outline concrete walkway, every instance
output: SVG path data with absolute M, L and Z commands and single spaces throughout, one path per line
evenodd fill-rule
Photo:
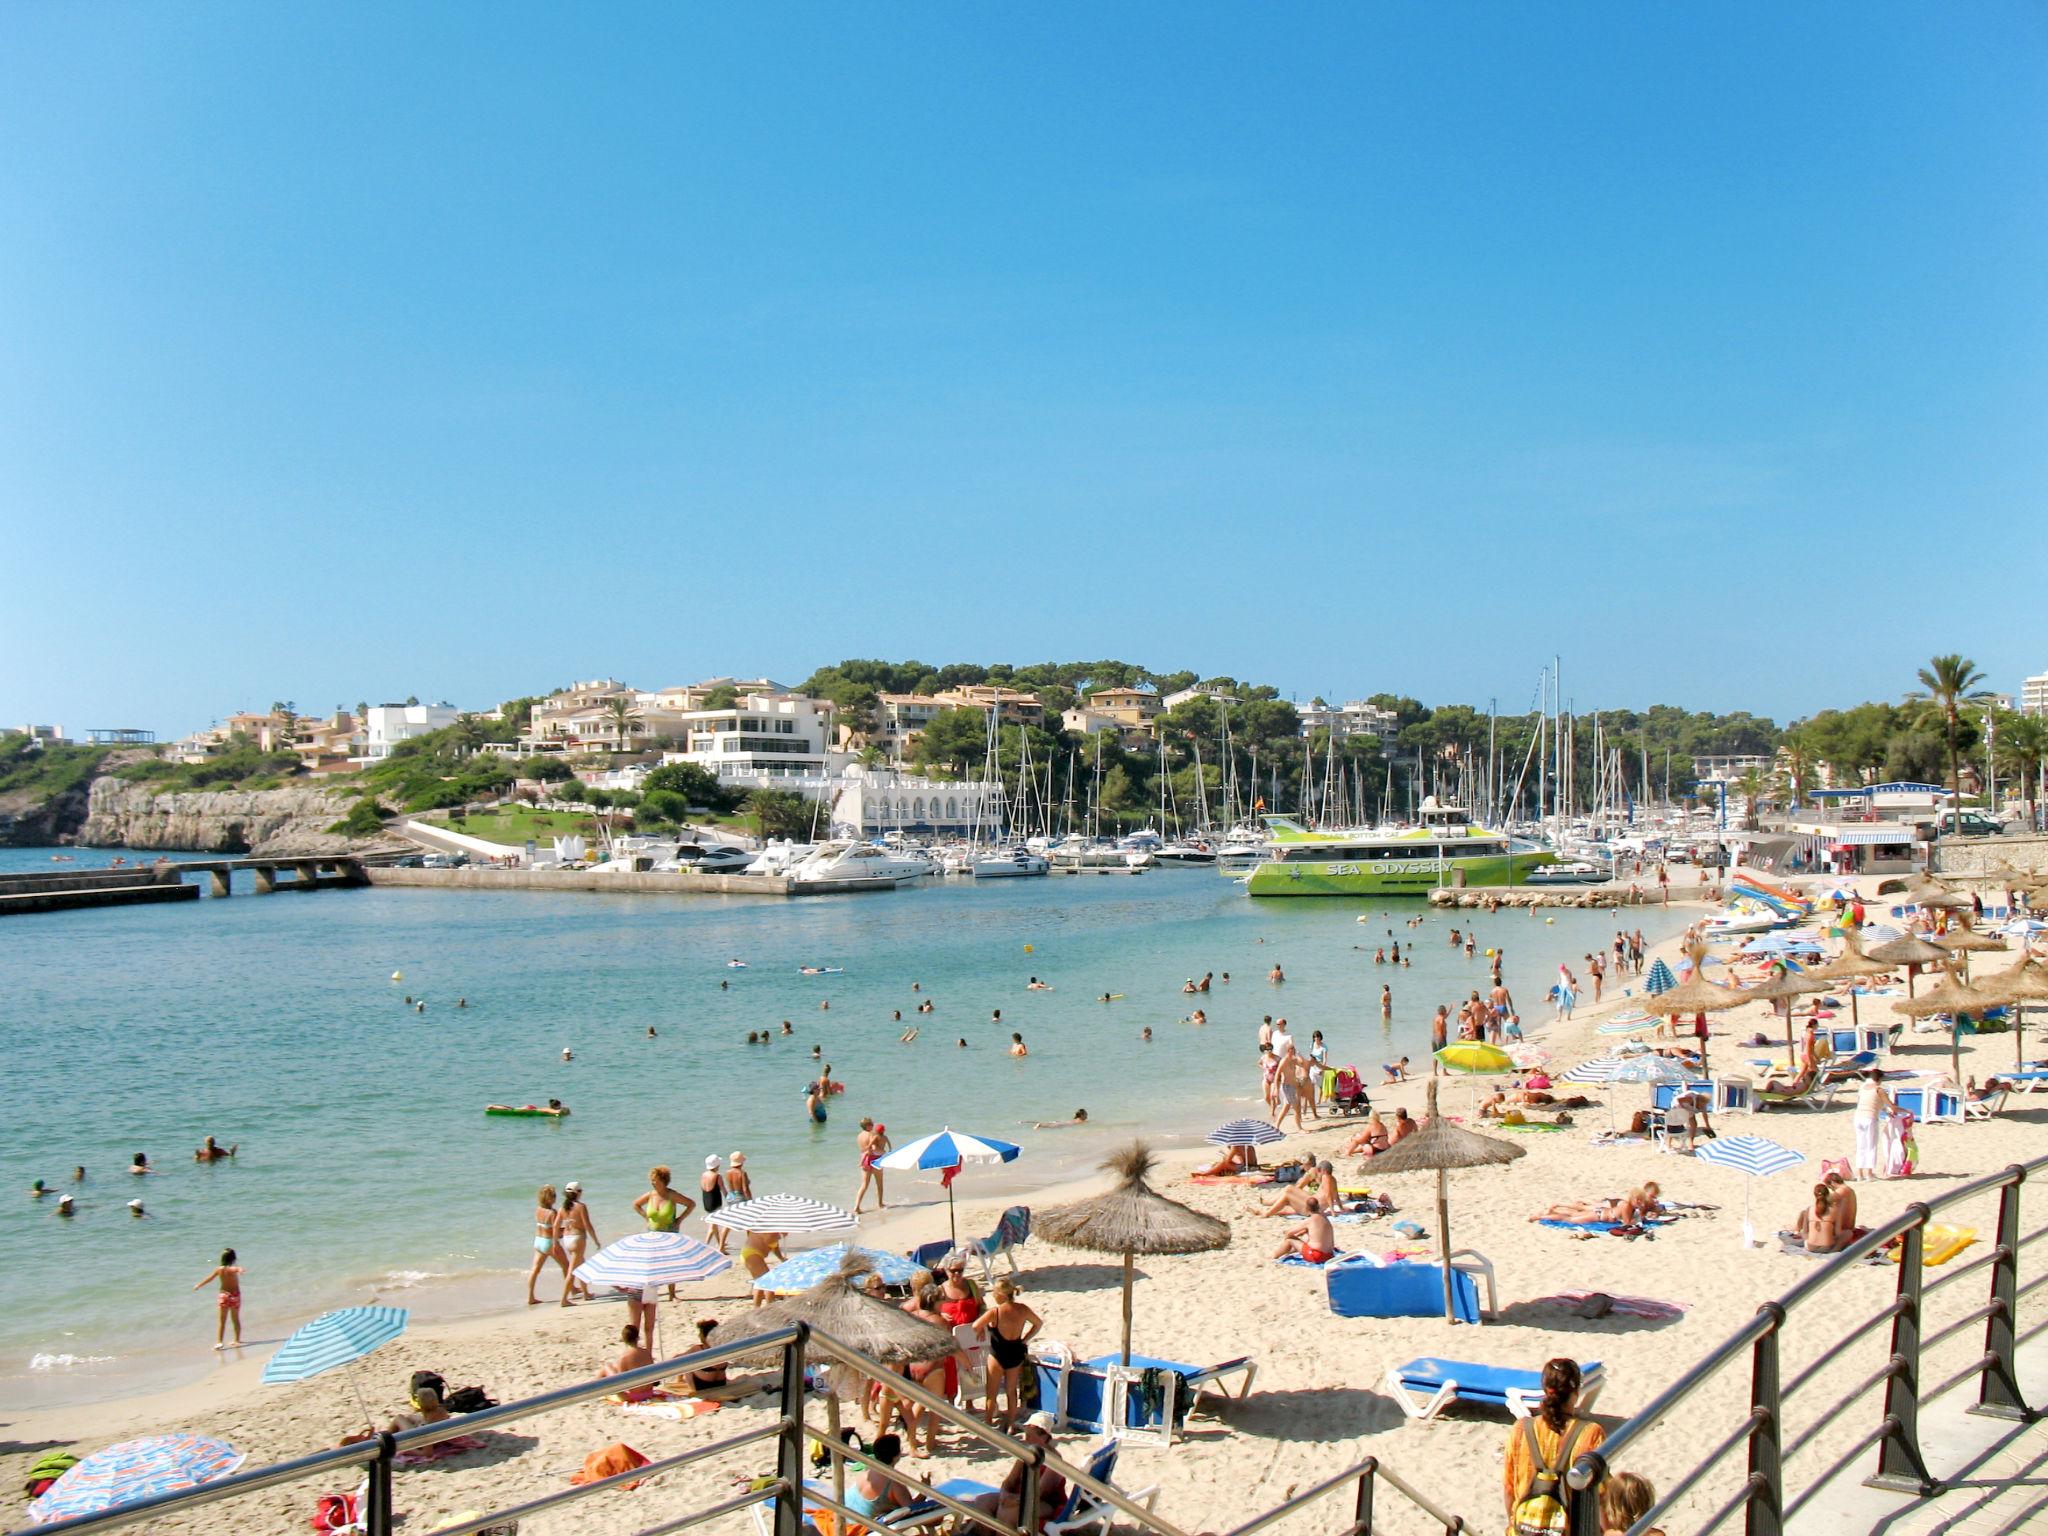
M 1941 1493 L 1927 1500 L 1865 1487 L 1862 1483 L 1876 1464 L 1875 1450 L 1859 1458 L 1856 1465 L 1823 1485 L 1787 1522 L 1792 1532 L 1868 1532 L 1875 1536 L 1999 1536 L 2027 1531 L 2048 1531 L 2048 1418 L 2026 1425 L 1969 1414 L 1977 1392 L 1974 1383 L 1957 1387 L 1920 1415 L 1920 1444 L 1930 1471 L 1946 1485 Z M 2029 1404 L 2048 1404 L 2048 1335 L 2021 1345 L 2017 1358 L 2019 1379 Z

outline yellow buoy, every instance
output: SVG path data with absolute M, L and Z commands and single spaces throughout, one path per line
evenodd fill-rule
M 1489 958 L 1493 957 L 1495 952 L 1493 948 L 1490 947 L 1484 950 L 1484 955 Z
M 391 975 L 391 981 L 396 982 L 402 981 L 403 977 L 401 971 L 394 971 Z
M 1554 917 L 1546 917 L 1544 921 L 1548 924 L 1554 924 L 1555 920 Z
M 1028 954 L 1034 952 L 1035 948 L 1034 944 L 1026 943 L 1023 947 L 1023 952 Z

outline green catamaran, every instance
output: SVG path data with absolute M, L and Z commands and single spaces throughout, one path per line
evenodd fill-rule
M 1523 884 L 1532 871 L 1555 860 L 1550 851 L 1514 847 L 1506 835 L 1473 825 L 1467 809 L 1440 804 L 1432 797 L 1421 803 L 1418 826 L 1399 830 L 1314 831 L 1281 817 L 1268 818 L 1267 856 L 1247 877 L 1247 890 L 1253 896 L 1359 896 L 1422 895 L 1444 885 L 1497 886 Z

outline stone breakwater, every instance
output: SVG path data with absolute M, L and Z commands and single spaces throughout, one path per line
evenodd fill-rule
M 348 852 L 365 845 L 327 830 L 347 814 L 354 801 L 348 796 L 323 788 L 161 792 L 149 785 L 104 777 L 92 783 L 86 819 L 77 837 L 81 844 L 149 850 L 269 854 Z

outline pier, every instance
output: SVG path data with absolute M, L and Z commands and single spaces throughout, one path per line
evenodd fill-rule
M 354 855 L 249 857 L 140 863 L 112 868 L 68 869 L 0 875 L 0 916 L 87 908 L 196 900 L 208 892 L 217 899 L 232 895 L 232 875 L 243 870 L 252 873 L 256 895 L 360 887 L 369 883 L 365 859 Z
M 790 896 L 894 889 L 904 882 L 893 879 L 834 881 L 799 881 L 787 875 L 714 874 L 685 871 L 606 871 L 606 866 L 563 869 L 507 869 L 472 865 L 458 868 L 371 867 L 366 875 L 372 885 L 472 890 L 568 891 L 620 894 L 701 894 Z

